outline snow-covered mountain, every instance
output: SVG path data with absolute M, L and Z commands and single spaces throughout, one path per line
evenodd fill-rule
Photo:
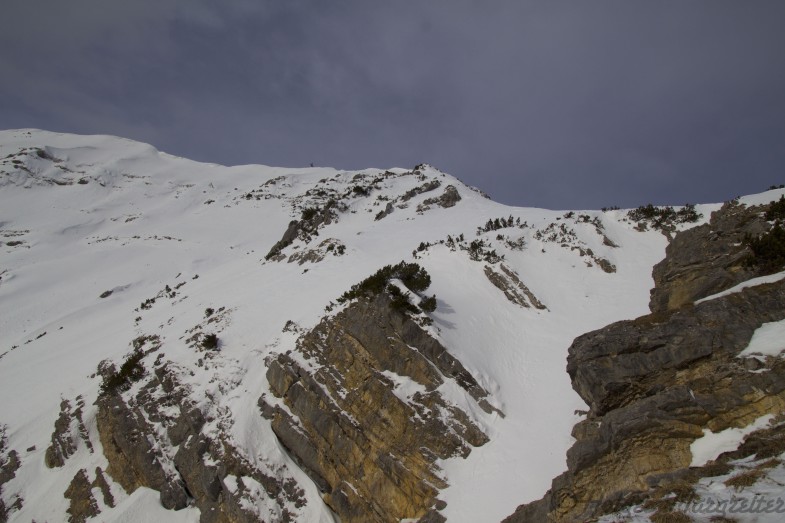
M 642 227 L 623 210 L 569 212 L 504 206 L 432 166 L 344 172 L 329 168 L 286 169 L 254 165 L 230 167 L 199 163 L 161 153 L 149 145 L 115 137 L 67 135 L 35 130 L 0 131 L 0 464 L 4 464 L 0 510 L 12 521 L 61 521 L 93 514 L 96 521 L 285 521 L 362 521 L 370 512 L 383 521 L 393 509 L 397 519 L 444 516 L 449 522 L 500 521 L 522 503 L 538 500 L 565 469 L 572 429 L 587 408 L 565 370 L 568 347 L 577 336 L 615 322 L 648 314 L 653 265 L 664 258 L 669 236 L 654 227 Z M 319 422 L 305 417 L 312 405 L 286 393 L 293 380 L 310 379 L 316 394 L 335 401 L 318 407 L 359 428 L 380 420 L 351 419 L 350 406 L 366 400 L 352 392 L 360 387 L 328 352 L 331 341 L 369 347 L 350 330 L 391 303 L 399 305 L 401 318 L 384 313 L 392 341 L 424 362 L 409 373 L 400 353 L 371 354 L 361 371 L 389 390 L 388 402 L 399 403 L 425 439 L 435 427 L 454 433 L 455 448 L 423 450 L 384 438 L 401 427 L 397 417 L 367 448 L 375 457 L 352 464 L 367 477 L 329 477 L 344 465 L 326 455 L 345 440 L 319 435 Z M 419 503 L 380 502 L 364 484 L 380 474 L 410 495 L 409 471 L 428 486 Z M 343 294 L 387 265 L 392 266 L 381 286 L 384 303 L 374 306 L 373 291 Z M 123 445 L 141 445 L 155 463 L 155 471 L 141 471 Z M 673 225 L 673 232 L 703 224 L 722 204 L 696 206 L 696 221 Z M 428 275 L 429 285 L 410 285 L 401 268 L 415 263 Z M 201 462 L 186 469 L 184 453 L 198 439 L 211 449 L 187 458 Z M 780 189 L 740 200 L 748 205 L 768 203 L 783 194 Z M 385 453 L 406 472 L 386 472 L 379 459 Z M 446 349 L 433 356 L 407 339 Z M 354 439 L 346 457 L 365 452 Z M 142 425 L 138 440 L 120 441 Z M 285 432 L 305 445 L 299 453 Z M 140 421 L 127 427 L 122 420 L 136 416 Z M 358 503 L 368 511 L 351 515 Z M 422 475 L 411 471 L 423 461 Z

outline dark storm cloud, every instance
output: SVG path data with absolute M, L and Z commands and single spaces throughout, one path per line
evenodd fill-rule
M 147 141 L 168 152 L 206 161 L 297 166 L 312 163 L 347 168 L 409 166 L 425 161 L 478 186 L 505 203 L 558 207 L 589 207 L 722 200 L 785 181 L 785 5 L 779 1 L 538 2 L 404 1 L 283 2 L 168 0 L 127 2 L 10 0 L 4 3 L 0 34 L 0 127 L 37 127 L 62 131 L 116 134 Z

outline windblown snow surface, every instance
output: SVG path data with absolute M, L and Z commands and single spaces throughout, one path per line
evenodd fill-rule
M 287 456 L 255 404 L 267 389 L 264 357 L 293 347 L 293 337 L 281 332 L 288 320 L 307 330 L 325 315 L 325 307 L 351 286 L 387 264 L 415 260 L 430 273 L 438 304 L 430 330 L 491 394 L 490 401 L 506 415 L 488 414 L 461 398 L 454 398 L 487 433 L 491 441 L 468 455 L 439 463 L 450 486 L 439 495 L 448 505 L 443 512 L 451 522 L 499 521 L 522 503 L 542 497 L 554 477 L 566 469 L 565 453 L 572 443 L 570 432 L 586 406 L 572 389 L 565 368 L 568 347 L 576 336 L 619 320 L 647 314 L 652 266 L 663 257 L 667 239 L 658 231 L 638 231 L 623 211 L 559 211 L 504 206 L 434 168 L 350 171 L 327 168 L 286 169 L 254 165 L 230 167 L 198 163 L 159 152 L 149 145 L 109 136 L 80 136 L 32 130 L 0 131 L 0 426 L 4 426 L 9 448 L 18 450 L 22 465 L 1 493 L 7 505 L 23 497 L 23 507 L 10 515 L 12 521 L 64 521 L 68 502 L 62 495 L 77 470 L 106 467 L 95 424 L 99 361 L 121 362 L 131 350 L 130 341 L 143 334 L 160 336 L 164 358 L 175 362 L 200 405 L 224 430 L 250 461 L 287 464 L 306 491 L 307 505 L 296 513 L 301 521 L 335 521 L 312 483 Z M 264 257 L 302 210 L 324 195 L 336 195 L 349 206 L 309 244 L 297 241 L 283 251 L 287 257 L 330 238 L 345 246 L 343 256 L 330 251 L 320 262 L 266 261 Z M 438 242 L 463 234 L 467 242 L 480 238 L 497 251 L 547 309 L 527 308 L 514 304 L 484 276 L 483 264 Z M 95 450 L 80 446 L 63 468 L 47 469 L 43 460 L 62 399 L 84 398 L 84 420 Z M 166 513 L 154 492 L 142 488 L 130 496 L 108 477 L 117 507 L 101 506 L 100 521 L 199 521 L 197 508 Z M 206 309 L 223 307 L 222 319 L 210 326 L 220 339 L 220 351 L 205 365 L 186 341 L 192 329 L 204 320 Z M 388 202 L 434 179 L 441 187 L 415 196 L 382 219 L 375 219 Z M 462 199 L 452 208 L 417 209 L 428 198 L 439 197 L 448 185 L 455 185 Z M 516 226 L 478 234 L 477 229 L 491 219 L 513 216 Z M 595 261 L 601 258 L 615 266 L 616 272 L 605 272 Z M 375 179 L 366 194 L 353 188 Z M 706 217 L 719 206 L 697 206 Z M 149 309 L 139 307 L 146 299 L 159 296 Z M 421 241 L 432 246 L 413 256 Z

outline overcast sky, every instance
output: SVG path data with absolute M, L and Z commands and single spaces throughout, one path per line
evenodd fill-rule
M 0 20 L 0 128 L 33 127 L 65 132 L 114 134 L 144 141 L 172 154 L 229 165 L 251 163 L 286 166 L 322 165 L 343 169 L 410 167 L 424 161 L 486 191 L 497 201 L 518 205 L 567 208 L 720 201 L 785 182 L 785 0 L 530 1 L 210 0 L 4 0 Z

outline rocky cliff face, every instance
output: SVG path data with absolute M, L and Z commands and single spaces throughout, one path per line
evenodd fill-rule
M 747 235 L 758 235 L 768 230 L 770 226 L 760 217 L 764 209 L 760 206 L 747 207 L 731 201 L 725 204 L 719 212 L 713 213 L 710 222 L 677 234 L 667 247 L 665 259 L 654 267 L 653 274 L 655 285 L 651 292 L 650 310 L 655 313 L 675 309 L 725 289 L 755 276 L 754 271 L 743 263 L 751 253 L 744 240 Z
M 715 433 L 733 427 L 745 427 L 768 413 L 780 421 L 785 411 L 785 363 L 781 358 L 751 359 L 737 357 L 746 348 L 756 329 L 766 323 L 785 319 L 785 285 L 783 281 L 746 288 L 740 292 L 694 304 L 694 300 L 715 294 L 755 275 L 744 261 L 748 254 L 743 240 L 746 233 L 756 234 L 771 228 L 762 217 L 762 209 L 728 204 L 713 215 L 710 223 L 677 235 L 668 248 L 667 258 L 654 269 L 656 288 L 652 291 L 651 314 L 632 321 L 623 321 L 577 338 L 570 348 L 567 367 L 575 389 L 591 408 L 586 419 L 573 428 L 575 443 L 567 454 L 568 470 L 553 481 L 551 490 L 539 501 L 520 507 L 506 522 L 584 521 L 644 502 L 657 506 L 652 500 L 668 499 L 652 518 L 677 517 L 671 513 L 679 488 L 692 494 L 692 485 L 700 477 L 714 475 L 691 466 L 691 444 L 708 430 Z M 748 454 L 761 451 L 759 445 Z
M 346 522 L 390 522 L 413 517 L 422 521 L 440 521 L 438 491 L 446 485 L 435 463 L 437 459 L 469 454 L 472 446 L 484 445 L 488 438 L 466 412 L 446 398 L 458 395 L 471 404 L 488 411 L 492 408 L 485 399 L 486 393 L 454 357 L 409 316 L 393 308 L 389 297 L 383 293 L 372 298 L 364 297 L 333 317 L 326 318 L 315 328 L 301 337 L 294 352 L 280 355 L 269 362 L 267 377 L 276 400 L 262 396 L 260 405 L 280 440 L 320 487 L 329 506 Z

